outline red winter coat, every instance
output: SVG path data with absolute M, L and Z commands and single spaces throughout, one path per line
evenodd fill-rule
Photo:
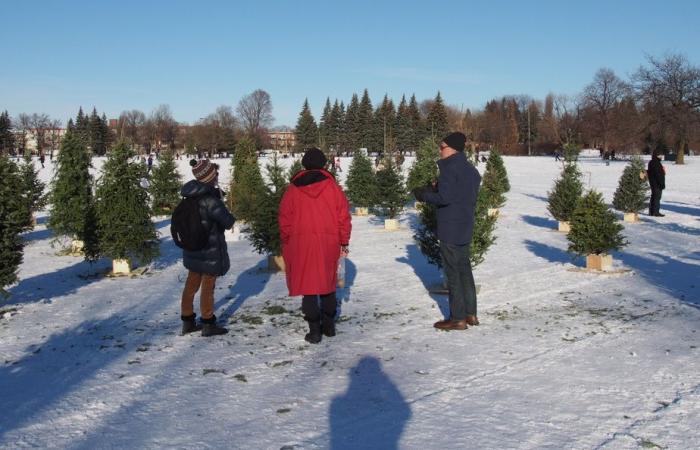
M 349 212 L 349 204 L 343 192 L 331 174 L 324 170 L 306 170 L 297 174 L 292 180 L 281 200 L 279 211 L 279 225 L 283 256 L 286 268 L 286 279 L 290 296 L 324 294 L 335 292 L 338 262 L 341 245 L 348 245 L 351 232 L 351 220 Z

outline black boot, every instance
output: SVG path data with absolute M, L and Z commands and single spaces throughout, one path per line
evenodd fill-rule
M 321 333 L 321 325 L 320 321 L 308 321 L 309 325 L 310 332 L 305 335 L 305 340 L 310 343 L 315 344 L 321 343 L 322 338 Z
M 335 314 L 331 315 L 323 314 L 322 327 L 322 334 L 328 337 L 332 337 L 336 335 L 335 320 Z
M 216 323 L 216 317 L 215 315 L 210 318 L 201 320 L 203 325 L 202 332 L 202 336 L 206 337 L 218 335 L 222 335 L 228 333 L 228 331 L 226 328 L 218 326 Z
M 192 314 L 191 316 L 180 316 L 183 323 L 182 326 L 181 336 L 197 331 L 201 331 L 202 327 L 201 325 L 197 324 L 196 320 L 196 314 Z

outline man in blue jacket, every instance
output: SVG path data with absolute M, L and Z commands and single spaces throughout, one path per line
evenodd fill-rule
M 428 202 L 437 206 L 437 236 L 440 242 L 441 257 L 447 280 L 449 292 L 450 318 L 434 323 L 435 328 L 446 330 L 464 330 L 470 325 L 478 325 L 475 285 L 470 262 L 470 248 L 474 225 L 476 205 L 481 178 L 478 172 L 465 156 L 464 152 L 466 141 L 466 135 L 455 131 L 444 138 L 440 144 L 439 177 L 435 184 L 414 190 L 414 195 L 418 201 Z

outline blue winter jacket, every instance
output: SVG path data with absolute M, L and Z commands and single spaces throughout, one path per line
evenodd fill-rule
M 202 223 L 205 229 L 210 230 L 207 244 L 203 249 L 196 251 L 188 251 L 183 249 L 183 263 L 186 268 L 194 272 L 218 276 L 224 275 L 230 269 L 230 262 L 223 230 L 232 228 L 235 221 L 234 217 L 228 210 L 222 200 L 219 190 L 212 186 L 192 179 L 182 187 L 181 192 L 182 197 L 198 197 L 199 211 Z
M 477 198 L 481 180 L 481 176 L 476 169 L 467 159 L 463 152 L 459 152 L 447 158 L 438 160 L 439 176 L 436 190 L 425 189 L 420 192 L 418 200 L 423 201 L 437 205 L 437 236 L 440 241 L 448 244 L 459 245 L 470 244 L 472 239 Z

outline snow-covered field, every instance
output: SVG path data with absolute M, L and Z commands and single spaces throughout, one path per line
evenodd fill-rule
M 662 198 L 663 219 L 643 216 L 640 224 L 624 224 L 629 246 L 614 255 L 616 268 L 629 271 L 601 276 L 580 270 L 583 263 L 566 254 L 567 241 L 546 213 L 546 196 L 561 168 L 550 158 L 505 158 L 512 188 L 498 223 L 496 244 L 476 271 L 481 326 L 455 332 L 437 332 L 431 325 L 447 311 L 447 298 L 429 294 L 425 288 L 440 281 L 438 270 L 427 264 L 411 238 L 416 211 L 410 209 L 402 216 L 400 232 L 384 232 L 379 217 L 354 217 L 347 288 L 339 290 L 343 306 L 337 336 L 312 346 L 303 340 L 306 327 L 299 310 L 300 298 L 287 298 L 284 275 L 264 272 L 264 257 L 254 253 L 246 239 L 229 241 L 232 270 L 216 283 L 217 315 L 229 323 L 230 334 L 216 338 L 180 337 L 179 300 L 186 272 L 169 234 L 167 217 L 154 219 L 161 238 L 161 256 L 143 276 L 127 279 L 91 275 L 110 266 L 105 259 L 92 268 L 80 258 L 57 255 L 42 212 L 36 229 L 25 234 L 27 244 L 19 281 L 0 314 L 0 448 L 113 448 L 318 449 L 470 449 L 537 448 L 555 449 L 700 448 L 700 159 L 691 157 L 684 167 L 665 162 L 668 188 Z M 586 180 L 610 201 L 625 163 L 585 158 L 581 164 Z M 229 160 L 220 160 L 224 183 Z M 182 173 L 191 178 L 186 161 L 181 160 Z M 49 165 L 40 176 L 50 178 Z

